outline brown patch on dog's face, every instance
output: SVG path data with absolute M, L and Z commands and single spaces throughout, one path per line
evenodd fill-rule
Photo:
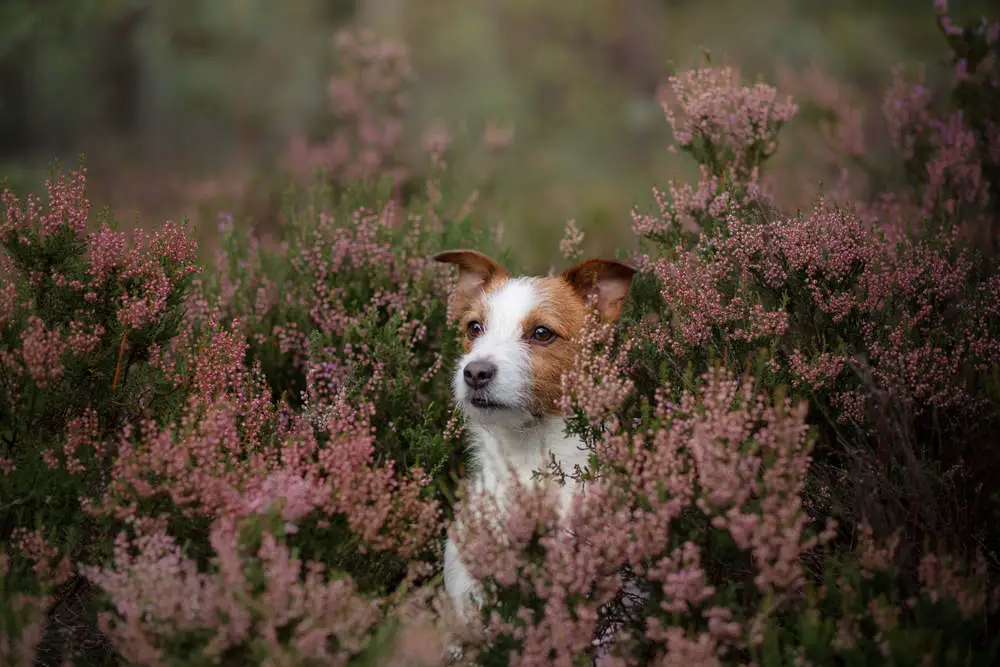
M 562 394 L 561 379 L 564 373 L 571 368 L 579 347 L 577 338 L 586 318 L 586 306 L 574 289 L 563 277 L 539 279 L 539 292 L 543 296 L 541 305 L 529 312 L 522 324 L 524 338 L 529 346 L 533 384 L 533 403 L 536 411 L 546 414 L 560 413 L 557 403 Z M 552 332 L 553 336 L 550 340 L 539 339 L 534 335 L 541 329 Z

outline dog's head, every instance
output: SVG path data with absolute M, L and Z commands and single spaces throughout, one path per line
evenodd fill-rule
M 557 402 L 561 394 L 561 376 L 571 366 L 578 349 L 577 337 L 584 324 L 588 309 L 593 303 L 604 321 L 613 321 L 620 316 L 623 301 L 629 290 L 635 269 L 616 261 L 592 259 L 580 263 L 555 277 L 515 277 L 489 257 L 472 250 L 452 250 L 435 255 L 437 261 L 454 264 L 458 267 L 458 279 L 451 306 L 463 335 L 464 353 L 457 366 L 453 380 L 454 397 L 466 414 L 477 422 L 513 425 L 522 424 L 558 412 Z

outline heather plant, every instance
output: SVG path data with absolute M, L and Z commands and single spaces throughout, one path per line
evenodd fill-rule
M 453 222 L 446 204 L 427 205 L 425 215 L 399 210 L 386 194 L 361 189 L 348 202 L 328 193 L 289 218 L 289 242 L 280 248 L 263 249 L 251 235 L 230 230 L 216 270 L 196 278 L 195 247 L 172 222 L 154 234 L 117 232 L 109 216 L 91 219 L 82 171 L 50 181 L 48 205 L 30 196 L 23 205 L 6 193 L 2 235 L 9 260 L 2 302 L 4 403 L 2 468 L 4 551 L 3 599 L 16 609 L 2 627 L 4 656 L 30 660 L 36 648 L 43 662 L 73 656 L 86 661 L 118 655 L 146 665 L 183 657 L 199 640 L 248 659 L 338 660 L 362 651 L 392 604 L 384 597 L 424 579 L 437 558 L 441 501 L 460 460 L 459 425 L 448 404 L 450 365 L 445 300 L 448 277 L 424 258 L 450 235 L 468 230 L 468 220 Z M 305 602 L 292 604 L 278 622 L 252 607 L 171 608 L 167 591 L 243 574 L 255 582 L 272 576 L 276 558 L 303 575 Z M 265 552 L 216 570 L 212 564 L 244 549 L 222 518 L 242 525 L 270 512 L 279 518 Z M 279 636 L 265 648 L 226 636 L 215 624 L 236 612 L 250 614 L 250 635 L 279 622 Z M 66 572 L 58 581 L 48 581 L 29 563 L 43 551 Z M 308 629 L 342 601 L 344 618 L 320 635 Z M 326 596 L 313 597 L 318 563 L 336 573 Z M 289 641 L 283 629 L 294 617 L 306 637 Z M 96 612 L 106 598 L 115 611 L 97 624 Z M 370 623 L 351 620 L 361 608 L 372 610 Z M 289 550 L 309 554 L 310 566 L 301 567 Z M 135 608 L 155 627 L 135 628 Z M 146 587 L 129 584 L 142 570 L 150 579 Z M 121 534 L 113 564 L 110 537 Z
M 170 222 L 154 234 L 118 232 L 108 214 L 97 215 L 98 230 L 87 231 L 91 216 L 85 191 L 86 171 L 82 168 L 69 176 L 55 175 L 48 181 L 46 202 L 30 194 L 23 203 L 5 190 L 0 228 L 5 257 L 2 313 L 0 317 L 0 365 L 2 442 L 0 484 L 0 535 L 15 548 L 6 550 L 5 593 L 12 595 L 49 595 L 54 606 L 42 605 L 49 617 L 83 613 L 78 577 L 68 576 L 42 587 L 23 566 L 26 551 L 17 547 L 23 530 L 73 562 L 102 553 L 101 522 L 85 514 L 86 506 L 104 492 L 114 454 L 106 438 L 135 419 L 164 420 L 176 409 L 179 402 L 163 376 L 148 362 L 151 349 L 175 335 L 183 315 L 183 298 L 197 269 L 193 247 L 183 228 Z M 90 638 L 68 636 L 64 639 L 83 646 Z M 26 597 L 17 604 L 32 608 Z M 56 585 L 66 594 L 54 596 Z
M 349 186 L 364 178 L 388 174 L 399 184 L 409 176 L 400 156 L 404 127 L 402 116 L 409 106 L 408 87 L 415 77 L 406 47 L 402 43 L 380 38 L 368 31 L 355 31 L 342 29 L 333 37 L 338 66 L 327 87 L 328 113 L 312 135 L 298 133 L 290 138 L 284 160 L 289 170 L 300 177 L 311 176 L 316 169 L 321 169 L 335 182 L 343 186 Z
M 273 510 L 255 520 L 234 521 L 224 516 L 215 519 L 210 530 L 211 564 L 207 570 L 185 555 L 175 539 L 161 528 L 150 528 L 131 540 L 123 534 L 116 540 L 113 565 L 105 568 L 87 568 L 86 575 L 111 597 L 115 611 L 101 615 L 100 624 L 128 664 L 157 665 L 166 663 L 215 664 L 222 660 L 236 664 L 346 664 L 350 657 L 363 652 L 368 635 L 382 615 L 379 602 L 361 596 L 348 576 L 327 573 L 321 561 L 303 562 L 282 538 L 292 529 L 283 516 L 299 514 L 291 501 L 281 512 Z
M 985 134 L 965 129 L 963 109 L 936 116 L 928 88 L 905 86 L 897 76 L 884 104 L 892 136 L 910 176 L 907 189 L 853 205 L 821 197 L 810 211 L 792 215 L 782 212 L 767 192 L 763 171 L 781 125 L 796 108 L 763 83 L 742 88 L 728 67 L 720 73 L 687 74 L 672 79 L 666 110 L 679 146 L 699 160 L 703 176 L 697 187 L 671 185 L 668 192 L 656 192 L 660 210 L 652 216 L 634 212 L 635 230 L 644 242 L 636 261 L 645 269 L 633 292 L 636 304 L 630 324 L 643 332 L 639 382 L 650 388 L 665 380 L 683 385 L 690 373 L 702 372 L 715 360 L 745 366 L 770 387 L 784 386 L 810 402 L 810 419 L 821 428 L 820 464 L 832 477 L 869 480 L 836 501 L 859 522 L 857 507 L 866 505 L 874 484 L 886 489 L 887 525 L 909 518 L 916 535 L 926 529 L 950 540 L 983 524 L 967 510 L 994 511 L 976 498 L 998 463 L 984 446 L 996 424 L 997 397 L 992 378 L 997 365 L 996 262 L 983 255 L 969 231 L 995 218 L 990 182 L 984 177 L 991 149 Z M 968 31 L 969 49 L 981 51 L 989 43 L 990 23 Z M 994 84 L 986 74 L 980 83 L 986 97 Z M 725 184 L 718 174 L 733 174 Z

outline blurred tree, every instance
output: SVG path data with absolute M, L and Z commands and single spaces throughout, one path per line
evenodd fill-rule
M 115 130 L 129 129 L 135 125 L 140 81 L 136 37 L 150 0 L 59 0 L 43 3 L 26 0 L 5 0 L 0 10 L 0 150 L 20 152 L 32 149 L 51 150 L 72 141 L 78 134 L 108 125 Z
M 131 132 L 138 128 L 140 109 L 140 97 L 142 70 L 137 40 L 138 34 L 149 15 L 150 0 L 133 0 L 124 5 L 117 16 L 110 16 L 104 28 L 105 38 L 98 44 L 97 73 L 98 86 L 103 87 L 105 107 L 109 123 L 115 132 Z
M 30 142 L 30 128 L 28 108 L 28 74 L 33 61 L 34 44 L 31 37 L 38 14 L 26 0 L 11 0 L 0 5 L 0 151 L 14 151 L 22 149 Z

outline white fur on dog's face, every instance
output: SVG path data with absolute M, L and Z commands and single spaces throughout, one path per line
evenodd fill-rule
M 524 338 L 525 321 L 530 314 L 543 304 L 545 296 L 535 278 L 524 277 L 505 281 L 496 289 L 485 294 L 482 299 L 482 324 L 484 332 L 471 342 L 471 349 L 460 359 L 453 377 L 453 389 L 456 400 L 466 413 L 475 416 L 476 421 L 506 423 L 531 419 L 533 382 L 530 344 Z M 492 404 L 496 407 L 476 407 L 471 401 L 473 391 L 467 386 L 463 375 L 467 364 L 478 361 L 488 361 L 496 365 L 496 375 L 487 387 L 477 394 Z

